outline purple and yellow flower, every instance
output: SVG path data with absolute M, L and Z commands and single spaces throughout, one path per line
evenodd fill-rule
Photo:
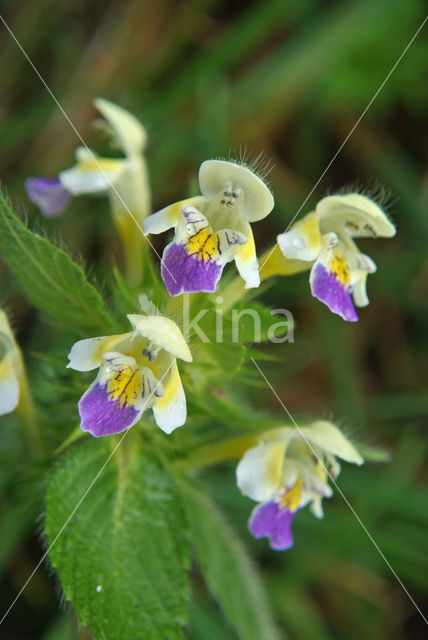
M 328 483 L 329 475 L 335 479 L 341 470 L 335 456 L 358 465 L 363 464 L 363 459 L 354 447 L 337 427 L 326 421 L 317 421 L 302 429 L 284 428 L 266 433 L 258 445 L 246 451 L 237 468 L 237 484 L 243 494 L 258 502 L 249 519 L 249 530 L 255 538 L 268 537 L 272 550 L 284 550 L 290 548 L 294 543 L 291 527 L 294 518 L 298 511 L 309 504 L 314 515 L 319 518 L 323 518 L 322 499 L 332 497 L 332 490 Z
M 366 237 L 391 237 L 395 235 L 396 229 L 379 206 L 368 197 L 358 193 L 351 193 L 344 195 L 332 195 L 321 200 L 314 211 L 308 214 L 288 231 L 278 236 L 278 244 L 283 254 L 287 259 L 305 261 L 311 270 L 310 281 L 312 295 L 328 306 L 330 310 L 351 322 L 359 320 L 354 306 L 363 307 L 369 303 L 366 290 L 367 275 L 376 271 L 376 266 L 372 259 L 358 250 L 353 238 Z
M 162 277 L 171 296 L 202 291 L 214 293 L 225 264 L 233 260 L 248 289 L 256 287 L 260 284 L 259 270 L 253 235 L 250 223 L 263 219 L 270 213 L 274 204 L 273 196 L 266 184 L 247 167 L 233 162 L 220 160 L 210 160 L 202 163 L 199 172 L 199 184 L 202 195 L 172 204 L 146 218 L 143 225 L 146 234 L 157 234 L 175 227 L 175 238 L 164 250 L 162 261 Z
M 24 383 L 24 367 L 21 352 L 16 342 L 8 321 L 6 314 L 0 309 L 0 415 L 11 413 L 17 408 L 20 398 L 21 385 Z
M 99 368 L 98 376 L 79 401 L 79 412 L 81 420 L 81 430 L 89 432 L 96 437 L 119 433 L 132 426 L 139 420 L 145 410 L 151 407 L 157 424 L 167 434 L 186 423 L 186 400 L 177 365 L 177 357 L 189 363 L 193 358 L 179 327 L 170 319 L 155 315 L 127 315 L 133 330 L 124 334 L 80 340 L 74 344 L 68 357 L 70 361 L 67 366 L 79 371 L 87 371 Z

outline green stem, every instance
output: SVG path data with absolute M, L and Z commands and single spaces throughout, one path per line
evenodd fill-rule
M 45 450 L 36 416 L 36 412 L 34 402 L 23 364 L 22 369 L 19 379 L 20 393 L 18 405 L 16 411 L 28 443 L 33 450 L 42 458 L 45 454 Z
M 187 458 L 179 460 L 176 465 L 184 470 L 189 470 L 194 471 L 205 467 L 212 466 L 230 459 L 240 459 L 245 452 L 250 448 L 256 445 L 259 441 L 260 435 L 247 435 L 227 439 L 215 444 L 207 445 L 193 450 Z
M 71 433 L 54 451 L 54 455 L 60 454 L 63 450 L 86 434 L 81 430 L 80 425 L 77 425 Z
M 148 249 L 148 245 L 147 241 L 138 227 L 128 213 L 113 211 L 115 225 L 121 239 L 124 251 L 125 263 L 125 272 L 127 280 L 131 286 L 138 287 L 141 283 L 143 275 L 143 251 Z

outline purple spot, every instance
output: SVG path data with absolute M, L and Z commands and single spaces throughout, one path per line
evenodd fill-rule
M 292 512 L 285 508 L 281 508 L 277 502 L 271 501 L 257 506 L 252 513 L 248 524 L 251 534 L 257 539 L 268 536 L 270 545 L 273 550 L 285 550 L 291 548 L 294 542 L 291 530 L 291 524 L 296 512 Z
M 120 403 L 120 398 L 116 400 L 110 400 L 105 386 L 95 383 L 85 393 L 79 401 L 79 412 L 81 419 L 81 430 L 90 432 L 93 436 L 97 437 L 119 433 L 132 426 L 137 420 L 142 413 L 131 406 Z
M 311 288 L 312 295 L 328 306 L 331 311 L 339 315 L 347 321 L 352 322 L 358 321 L 358 317 L 355 310 L 352 300 L 350 290 L 340 282 L 334 273 L 328 271 L 322 264 L 318 262 L 313 267 L 310 278 Z
M 214 292 L 224 266 L 220 265 L 214 260 L 209 259 L 205 261 L 199 258 L 197 254 L 189 255 L 183 245 L 172 243 L 164 249 L 161 270 L 162 276 L 168 291 L 171 296 L 175 296 L 182 293 L 207 292 Z
M 47 217 L 55 217 L 63 212 L 70 198 L 70 193 L 61 184 L 60 180 L 57 178 L 50 179 L 46 178 L 29 178 L 23 183 L 28 197 L 33 203 L 37 205 L 43 214 Z

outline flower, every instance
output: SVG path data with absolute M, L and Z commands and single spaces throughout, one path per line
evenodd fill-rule
M 86 147 L 79 147 L 76 151 L 76 165 L 59 173 L 58 178 L 28 178 L 24 184 L 30 200 L 36 204 L 48 218 L 62 213 L 71 195 L 109 193 L 113 200 L 119 199 L 118 208 L 123 208 L 125 204 L 140 222 L 150 210 L 150 192 L 148 187 L 145 160 L 142 154 L 146 144 L 147 135 L 144 128 L 134 116 L 122 108 L 102 98 L 94 99 L 94 104 L 107 121 L 103 126 L 115 137 L 115 142 L 124 153 L 126 158 L 99 158 Z M 121 197 L 125 203 L 119 202 Z
M 241 276 L 245 280 L 246 288 L 254 288 L 260 285 L 259 269 L 250 222 L 261 220 L 269 214 L 274 205 L 273 197 L 267 185 L 247 167 L 230 161 L 209 160 L 202 163 L 199 172 L 199 182 L 201 195 L 170 205 L 146 218 L 143 223 L 145 234 L 160 233 L 174 226 L 175 238 L 164 250 L 162 261 L 162 277 L 171 296 L 202 291 L 214 292 L 225 264 L 233 259 Z
M 20 350 L 16 342 L 8 321 L 6 314 L 0 309 L 0 415 L 11 413 L 16 409 L 20 398 L 20 388 L 24 373 L 22 358 Z
M 25 183 L 25 189 L 30 200 L 37 205 L 46 217 L 55 217 L 62 213 L 72 195 L 91 194 L 97 195 L 108 194 L 112 207 L 114 222 L 124 245 L 128 274 L 133 284 L 138 284 L 141 278 L 142 234 L 141 226 L 144 218 L 148 215 L 151 206 L 146 164 L 143 153 L 147 139 L 146 130 L 134 116 L 119 106 L 104 99 L 99 98 L 94 100 L 94 105 L 105 118 L 103 126 L 113 136 L 115 144 L 125 153 L 125 158 L 100 158 L 86 147 L 76 148 L 76 165 L 60 172 L 57 178 L 28 178 Z
M 395 235 L 396 229 L 379 206 L 368 197 L 358 193 L 352 193 L 344 195 L 333 195 L 322 199 L 317 205 L 315 211 L 308 214 L 288 231 L 278 236 L 278 243 L 282 253 L 287 259 L 305 261 L 311 270 L 310 281 L 312 295 L 328 306 L 330 310 L 348 321 L 353 322 L 358 320 L 353 301 L 357 307 L 366 306 L 369 302 L 366 291 L 367 275 L 376 271 L 376 264 L 367 256 L 360 252 L 353 239 L 357 237 L 391 237 Z
M 249 530 L 256 539 L 268 536 L 272 550 L 284 550 L 290 548 L 294 542 L 291 530 L 292 519 L 300 509 L 309 504 L 314 515 L 319 518 L 323 518 L 322 498 L 332 496 L 332 490 L 328 483 L 328 476 L 336 478 L 341 469 L 336 457 L 359 465 L 363 463 L 363 459 L 339 429 L 327 421 L 317 421 L 299 430 L 287 427 L 266 433 L 258 445 L 246 451 L 237 467 L 237 484 L 243 494 L 260 503 L 253 511 L 249 520 Z
M 134 425 L 148 407 L 152 407 L 155 419 L 159 427 L 168 434 L 186 422 L 186 401 L 177 365 L 176 357 L 188 362 L 192 361 L 192 356 L 181 332 L 173 321 L 165 317 L 154 315 L 127 315 L 133 330 L 124 334 L 80 340 L 73 345 L 68 357 L 70 361 L 67 366 L 79 371 L 86 371 L 99 368 L 98 376 L 79 401 L 79 411 L 81 419 L 81 429 L 89 432 L 96 437 L 118 433 Z

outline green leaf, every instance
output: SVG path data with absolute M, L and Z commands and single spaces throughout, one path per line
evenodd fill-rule
M 227 617 L 243 640 L 274 640 L 279 637 L 269 614 L 265 595 L 256 571 L 242 544 L 210 498 L 189 484 L 182 483 L 182 489 L 196 556 L 208 586 L 219 603 Z
M 22 289 L 34 306 L 57 319 L 72 326 L 99 328 L 109 326 L 109 320 L 103 309 L 103 301 L 98 291 L 87 280 L 83 268 L 74 262 L 66 252 L 53 246 L 47 239 L 32 232 L 17 218 L 0 192 L 0 248 L 8 265 Z
M 240 342 L 247 343 L 256 343 L 265 342 L 273 337 L 279 342 L 286 342 L 293 329 L 293 323 L 291 317 L 287 316 L 285 310 L 279 309 L 270 309 L 258 302 L 252 301 L 250 302 L 246 301 L 241 303 L 239 309 L 233 309 L 229 315 L 235 328 L 235 332 L 239 337 Z
M 45 524 L 48 544 L 53 544 L 50 554 L 51 563 L 57 569 L 66 599 L 72 602 L 82 623 L 89 626 L 96 639 L 122 640 L 126 638 L 144 638 L 170 640 L 183 638 L 182 627 L 187 621 L 188 582 L 187 577 L 190 555 L 186 534 L 185 519 L 175 484 L 161 461 L 151 452 L 143 451 L 139 442 L 131 435 L 119 448 L 100 475 L 55 543 L 57 535 L 110 456 L 112 439 L 100 441 L 93 440 L 73 450 L 55 470 L 48 486 L 46 518 Z

